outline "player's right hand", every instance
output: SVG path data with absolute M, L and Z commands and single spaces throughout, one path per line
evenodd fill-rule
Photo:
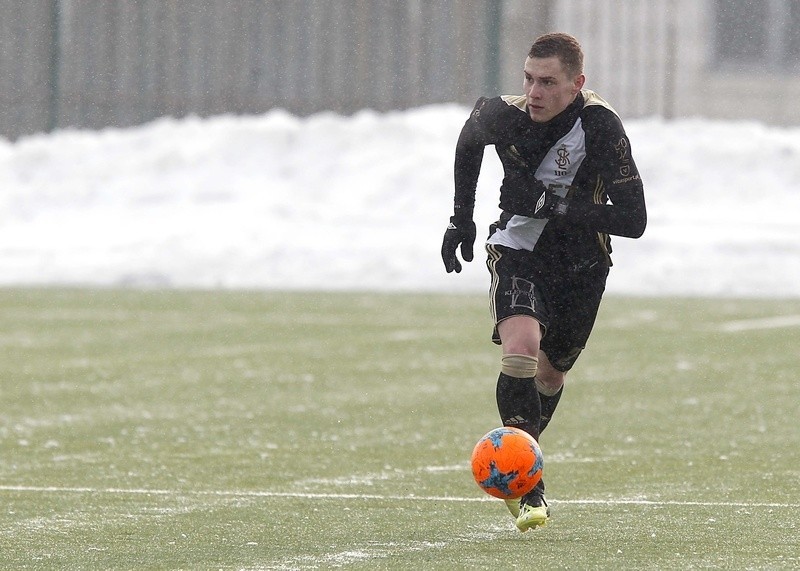
M 455 217 L 451 217 L 450 222 L 445 233 L 442 245 L 441 254 L 447 273 L 455 272 L 460 273 L 462 266 L 456 254 L 456 251 L 460 244 L 461 256 L 465 262 L 471 262 L 474 256 L 473 253 L 474 242 L 476 238 L 476 224 L 471 220 L 456 220 Z

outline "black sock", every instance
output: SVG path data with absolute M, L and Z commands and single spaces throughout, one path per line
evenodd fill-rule
M 541 411 L 540 398 L 533 378 L 518 378 L 500 373 L 497 383 L 496 398 L 499 413 L 504 426 L 511 426 L 522 429 L 538 440 Z
M 563 385 L 556 394 L 549 396 L 539 393 L 541 408 L 539 428 L 540 435 L 545 429 L 549 423 L 556 408 L 563 392 Z

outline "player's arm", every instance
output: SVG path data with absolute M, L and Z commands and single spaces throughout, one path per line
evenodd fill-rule
M 454 169 L 455 194 L 454 199 L 454 217 L 458 220 L 472 220 L 473 216 L 476 190 L 486 144 L 484 130 L 479 122 L 480 112 L 487 99 L 481 98 L 476 105 L 461 131 L 456 146 Z
M 566 217 L 569 221 L 580 223 L 597 232 L 632 238 L 639 238 L 645 231 L 647 220 L 646 208 L 642 184 L 629 184 L 609 189 L 607 191 L 611 204 L 594 204 L 585 202 L 571 201 L 566 207 Z
M 598 181 L 610 200 L 610 204 L 598 204 L 572 200 L 568 205 L 565 216 L 568 220 L 583 224 L 595 231 L 618 236 L 637 238 L 643 234 L 647 221 L 647 217 L 643 186 L 639 173 L 630 151 L 630 142 L 618 117 L 613 113 L 603 108 L 597 108 L 595 112 L 600 114 L 599 120 L 591 122 L 592 127 L 587 130 L 587 146 L 591 151 L 598 167 Z
M 486 100 L 481 98 L 463 127 L 457 141 L 454 166 L 454 181 L 455 185 L 454 204 L 454 213 L 451 218 L 443 240 L 441 254 L 447 272 L 460 272 L 462 268 L 455 251 L 460 247 L 461 255 L 466 262 L 472 261 L 476 229 L 473 218 L 476 190 L 486 144 L 482 128 L 479 124 L 480 111 Z

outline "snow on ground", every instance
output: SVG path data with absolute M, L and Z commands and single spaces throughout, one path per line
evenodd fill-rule
M 300 119 L 277 109 L 261 116 L 164 119 L 136 128 L 59 132 L 0 142 L 0 285 L 60 285 L 151 287 L 438 291 L 484 292 L 488 285 L 482 254 L 460 274 L 446 274 L 439 256 L 442 235 L 452 208 L 452 170 L 454 145 L 469 109 L 456 105 L 438 105 L 382 114 L 364 110 L 349 118 L 326 113 Z M 799 296 L 800 287 L 800 128 L 777 128 L 749 122 L 626 120 L 634 155 L 644 179 L 650 223 L 642 239 L 613 238 L 615 264 L 609 280 L 608 292 L 640 295 Z M 485 228 L 497 215 L 497 191 L 502 173 L 493 149 L 488 148 L 479 185 L 476 222 Z

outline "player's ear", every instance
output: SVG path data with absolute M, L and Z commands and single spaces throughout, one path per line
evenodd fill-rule
M 580 74 L 575 78 L 574 83 L 574 89 L 575 93 L 576 93 L 582 89 L 585 83 L 585 79 L 586 79 L 584 74 Z

